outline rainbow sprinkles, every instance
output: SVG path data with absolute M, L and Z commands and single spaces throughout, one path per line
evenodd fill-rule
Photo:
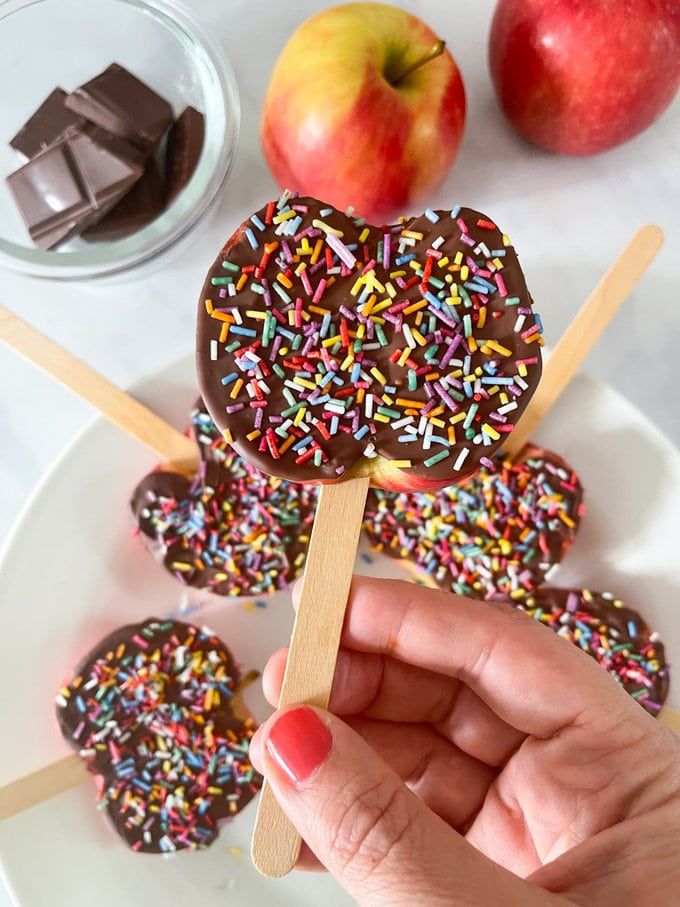
M 368 469 L 383 487 L 440 487 L 471 474 L 491 457 L 520 417 L 541 375 L 541 328 L 515 252 L 506 235 L 487 216 L 466 208 L 433 212 L 378 228 L 313 199 L 284 196 L 252 215 L 229 240 L 207 276 L 198 315 L 198 372 L 203 399 L 226 440 L 260 469 L 296 481 L 333 481 Z

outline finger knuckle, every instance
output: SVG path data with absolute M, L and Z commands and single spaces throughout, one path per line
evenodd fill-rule
M 394 785 L 394 781 L 386 777 L 369 779 L 357 776 L 350 780 L 338 794 L 333 804 L 333 817 L 331 835 L 332 849 L 341 871 L 365 879 L 373 875 L 392 858 L 395 850 L 409 829 L 414 816 L 407 789 Z

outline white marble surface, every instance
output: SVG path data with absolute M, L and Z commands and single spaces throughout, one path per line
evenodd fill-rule
M 680 445 L 680 383 L 677 366 L 680 337 L 680 254 L 680 97 L 652 129 L 626 146 L 597 158 L 571 159 L 547 155 L 523 143 L 504 122 L 495 105 L 486 66 L 486 36 L 493 0 L 453 5 L 447 0 L 413 0 L 402 4 L 428 21 L 448 42 L 462 69 L 470 109 L 461 153 L 448 179 L 430 200 L 434 207 L 460 201 L 489 212 L 510 232 L 522 258 L 529 285 L 543 317 L 548 341 L 554 342 L 603 271 L 634 229 L 647 222 L 658 222 L 666 231 L 666 247 L 587 363 L 587 368 L 622 391 Z M 291 31 L 313 11 L 327 4 L 310 0 L 229 1 L 228 6 L 207 0 L 186 0 L 196 14 L 222 42 L 237 72 L 243 107 L 242 139 L 236 167 L 217 209 L 189 244 L 141 271 L 89 284 L 51 284 L 4 273 L 0 275 L 0 299 L 122 387 L 192 349 L 195 300 L 204 272 L 225 234 L 275 188 L 258 146 L 258 118 L 272 63 Z M 0 348 L 0 543 L 4 540 L 28 495 L 67 442 L 93 416 L 90 408 L 4 348 Z M 11 903 L 0 890 L 0 907 Z M 1 97 L 12 86 L 0 86 Z

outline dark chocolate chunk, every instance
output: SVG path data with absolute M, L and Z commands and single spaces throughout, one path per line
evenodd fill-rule
M 172 121 L 172 110 L 169 103 L 122 66 L 114 63 L 101 73 L 74 91 L 64 102 L 69 109 L 113 134 L 130 142 L 145 153 L 151 153 L 157 146 Z
M 68 129 L 86 124 L 83 118 L 65 106 L 67 95 L 63 89 L 57 87 L 46 99 L 10 142 L 10 146 L 30 159 L 62 137 Z
M 165 181 L 157 158 L 153 156 L 147 163 L 142 176 L 127 194 L 103 218 L 83 232 L 83 238 L 89 241 L 114 240 L 128 235 L 152 222 L 165 209 L 166 195 Z
M 124 155 L 125 145 L 120 142 L 112 141 L 100 129 L 79 130 L 75 128 L 9 176 L 6 180 L 34 242 L 43 249 L 52 248 L 91 225 L 106 214 L 129 190 L 142 175 L 143 167 L 139 161 Z
M 169 202 L 174 199 L 190 180 L 200 157 L 204 141 L 204 116 L 193 107 L 187 107 L 173 125 L 168 135 L 166 157 L 167 198 Z

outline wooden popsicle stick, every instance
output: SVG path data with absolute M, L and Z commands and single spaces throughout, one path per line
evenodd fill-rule
M 369 483 L 369 477 L 361 477 L 334 484 L 322 486 L 308 550 L 299 603 L 294 625 L 280 699 L 279 708 L 301 702 L 324 708 L 328 706 Z M 297 831 L 280 807 L 269 785 L 266 781 L 260 796 L 251 851 L 253 862 L 260 873 L 270 878 L 284 876 L 294 867 L 300 853 L 301 839 Z
M 142 404 L 118 388 L 98 373 L 12 312 L 0 305 L 0 340 L 90 403 L 108 420 L 153 450 L 172 467 L 183 472 L 195 471 L 198 467 L 198 452 L 195 443 Z
M 85 763 L 78 755 L 74 753 L 11 782 L 0 788 L 0 821 L 7 819 L 84 782 L 88 775 Z
M 637 231 L 604 275 L 564 332 L 550 355 L 537 388 L 527 408 L 504 446 L 505 452 L 512 458 L 519 453 L 579 368 L 590 351 L 662 247 L 664 239 L 662 228 L 648 224 Z

